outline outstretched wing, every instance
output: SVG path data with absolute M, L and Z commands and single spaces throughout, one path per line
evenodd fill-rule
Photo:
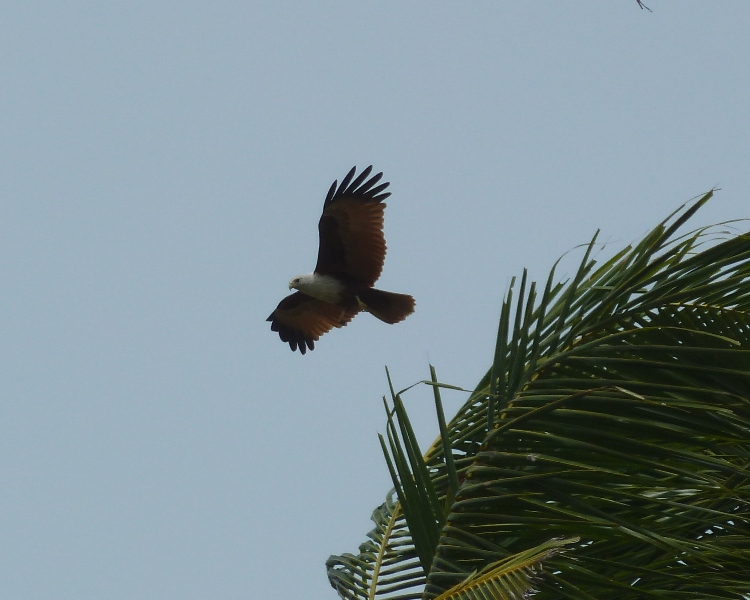
M 339 186 L 335 180 L 327 195 L 319 225 L 320 246 L 315 272 L 334 276 L 346 282 L 372 287 L 381 274 L 386 252 L 386 247 L 383 231 L 383 222 L 385 205 L 383 201 L 391 194 L 383 191 L 389 186 L 388 182 L 376 186 L 382 176 L 381 172 L 366 180 L 373 168 L 369 166 L 353 180 L 357 167 L 352 168 Z
M 308 348 L 313 351 L 315 342 L 322 335 L 335 327 L 341 327 L 345 325 L 361 310 L 357 303 L 352 306 L 344 306 L 325 302 L 311 297 L 298 291 L 283 299 L 267 320 L 271 322 L 271 329 L 278 332 L 282 341 L 288 342 L 292 351 L 299 349 L 304 356 Z

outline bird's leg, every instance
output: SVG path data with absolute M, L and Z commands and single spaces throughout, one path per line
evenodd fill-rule
M 339 322 L 339 327 L 345 325 L 345 317 L 348 311 L 352 308 L 350 304 L 344 307 L 341 312 L 338 320 Z M 368 311 L 367 307 L 364 303 L 359 297 L 360 296 L 355 296 L 359 309 L 364 311 Z

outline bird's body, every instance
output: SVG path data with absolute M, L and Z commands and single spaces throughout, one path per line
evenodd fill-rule
M 272 330 L 278 332 L 282 341 L 288 342 L 292 350 L 299 350 L 303 355 L 308 348 L 312 350 L 319 337 L 333 328 L 345 326 L 358 312 L 365 310 L 388 324 L 399 322 L 413 312 L 415 303 L 411 296 L 378 290 L 373 287 L 381 273 L 386 253 L 383 231 L 384 199 L 391 195 L 383 190 L 390 184 L 384 183 L 376 186 L 382 172 L 366 180 L 372 169 L 371 165 L 354 180 L 355 168 L 350 171 L 339 186 L 334 182 L 327 195 L 319 225 L 320 242 L 317 263 L 314 273 L 298 276 L 290 281 L 289 288 L 297 291 L 283 299 L 269 317 Z
M 296 289 L 308 296 L 330 303 L 338 303 L 342 301 L 346 286 L 338 279 L 332 276 L 313 272 L 313 273 L 298 276 L 291 280 L 289 284 L 289 289 Z

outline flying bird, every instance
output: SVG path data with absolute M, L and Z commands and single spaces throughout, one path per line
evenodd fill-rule
M 339 185 L 334 181 L 327 194 L 319 224 L 319 247 L 317 263 L 313 273 L 298 276 L 289 281 L 289 288 L 298 290 L 284 298 L 268 318 L 272 330 L 278 332 L 282 341 L 288 342 L 292 351 L 298 350 L 304 355 L 309 347 L 311 351 L 319 337 L 335 327 L 344 327 L 359 311 L 366 311 L 382 321 L 393 324 L 401 321 L 414 311 L 415 302 L 412 296 L 379 290 L 373 287 L 381 273 L 385 259 L 386 247 L 383 231 L 385 200 L 391 193 L 384 191 L 390 183 L 378 183 L 382 177 L 382 172 L 367 179 L 373 169 L 370 165 L 355 178 L 356 167 L 352 168 Z

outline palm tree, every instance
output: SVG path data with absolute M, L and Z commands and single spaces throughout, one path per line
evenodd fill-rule
M 732 236 L 708 227 L 680 235 L 678 231 L 712 195 L 712 191 L 663 221 L 637 245 L 626 248 L 599 266 L 592 256 L 597 236 L 587 246 L 580 266 L 572 279 L 557 282 L 553 270 L 540 294 L 524 273 L 517 290 L 512 284 L 503 305 L 492 366 L 450 423 L 443 422 L 439 384 L 433 370 L 429 384 L 433 387 L 442 433 L 422 457 L 414 439 L 400 392 L 393 391 L 386 438 L 381 438 L 395 486 L 372 516 L 375 526 L 357 553 L 329 557 L 328 578 L 341 597 L 353 600 L 383 598 L 510 598 L 641 599 L 750 598 L 750 234 Z

